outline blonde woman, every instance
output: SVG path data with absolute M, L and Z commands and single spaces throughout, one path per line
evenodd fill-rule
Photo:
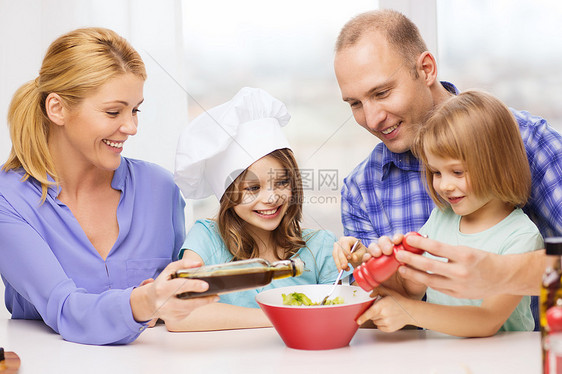
M 6 306 L 15 319 L 41 319 L 66 340 L 89 344 L 124 344 L 135 340 L 153 318 L 183 318 L 196 307 L 214 301 L 213 296 L 189 302 L 172 297 L 183 290 L 200 291 L 207 289 L 205 282 L 168 281 L 169 274 L 180 268 L 198 265 L 188 261 L 170 263 L 176 257 L 185 236 L 183 209 L 185 204 L 169 173 L 156 165 L 120 156 L 126 141 L 137 132 L 139 107 L 143 101 L 143 87 L 146 76 L 143 60 L 126 40 L 110 30 L 99 28 L 77 29 L 58 38 L 49 47 L 37 78 L 23 85 L 15 94 L 10 105 L 8 119 L 13 150 L 0 173 L 0 271 L 6 287 Z
M 543 248 L 543 241 L 538 229 L 521 208 L 530 196 L 531 174 L 522 140 L 515 119 L 507 107 L 497 99 L 483 92 L 467 91 L 447 100 L 439 106 L 419 132 L 414 145 L 415 155 L 423 162 L 429 194 L 437 206 L 419 232 L 435 240 L 456 246 L 461 245 L 503 255 L 527 252 Z M 530 307 L 530 297 L 505 294 L 479 299 L 465 299 L 455 298 L 416 282 L 404 280 L 397 274 L 376 291 L 383 297 L 358 319 L 359 324 L 370 319 L 383 331 L 392 332 L 408 324 L 457 336 L 472 337 L 490 336 L 499 331 L 533 331 L 534 321 Z M 425 292 L 428 302 L 419 301 Z

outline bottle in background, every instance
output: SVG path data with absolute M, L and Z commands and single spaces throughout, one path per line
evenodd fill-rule
M 545 271 L 543 277 L 540 294 L 539 305 L 541 333 L 542 359 L 543 373 L 548 374 L 555 374 L 562 373 L 562 286 L 561 282 L 562 268 L 562 237 L 545 238 L 545 245 L 547 258 Z

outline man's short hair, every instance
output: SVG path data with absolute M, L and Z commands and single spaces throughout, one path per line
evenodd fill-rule
M 369 11 L 356 16 L 346 23 L 342 29 L 337 39 L 335 49 L 336 53 L 344 49 L 354 45 L 366 35 L 372 35 L 378 32 L 385 37 L 390 46 L 396 50 L 403 58 L 406 64 L 415 66 L 417 58 L 421 53 L 427 51 L 427 47 L 416 25 L 409 19 L 401 13 L 394 10 L 385 9 L 383 10 Z

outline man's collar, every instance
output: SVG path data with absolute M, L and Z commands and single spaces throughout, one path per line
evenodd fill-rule
M 456 86 L 449 82 L 445 81 L 441 81 L 442 86 L 449 92 L 455 95 L 458 95 L 460 92 L 457 88 Z
M 409 151 L 402 153 L 396 153 L 392 152 L 385 146 L 383 147 L 382 162 L 382 178 L 384 179 L 388 173 L 391 167 L 396 167 L 405 171 L 421 171 L 421 165 L 418 159 Z

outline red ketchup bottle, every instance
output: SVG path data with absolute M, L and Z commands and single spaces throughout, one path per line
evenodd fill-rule
M 401 264 L 396 260 L 395 256 L 396 252 L 404 249 L 417 254 L 421 254 L 425 251 L 412 247 L 406 243 L 406 238 L 413 235 L 422 236 L 416 232 L 408 232 L 404 237 L 404 239 L 400 245 L 394 245 L 393 254 L 370 258 L 369 260 L 359 266 L 354 270 L 353 275 L 358 285 L 364 290 L 368 292 L 370 291 L 389 278 L 398 268 Z

